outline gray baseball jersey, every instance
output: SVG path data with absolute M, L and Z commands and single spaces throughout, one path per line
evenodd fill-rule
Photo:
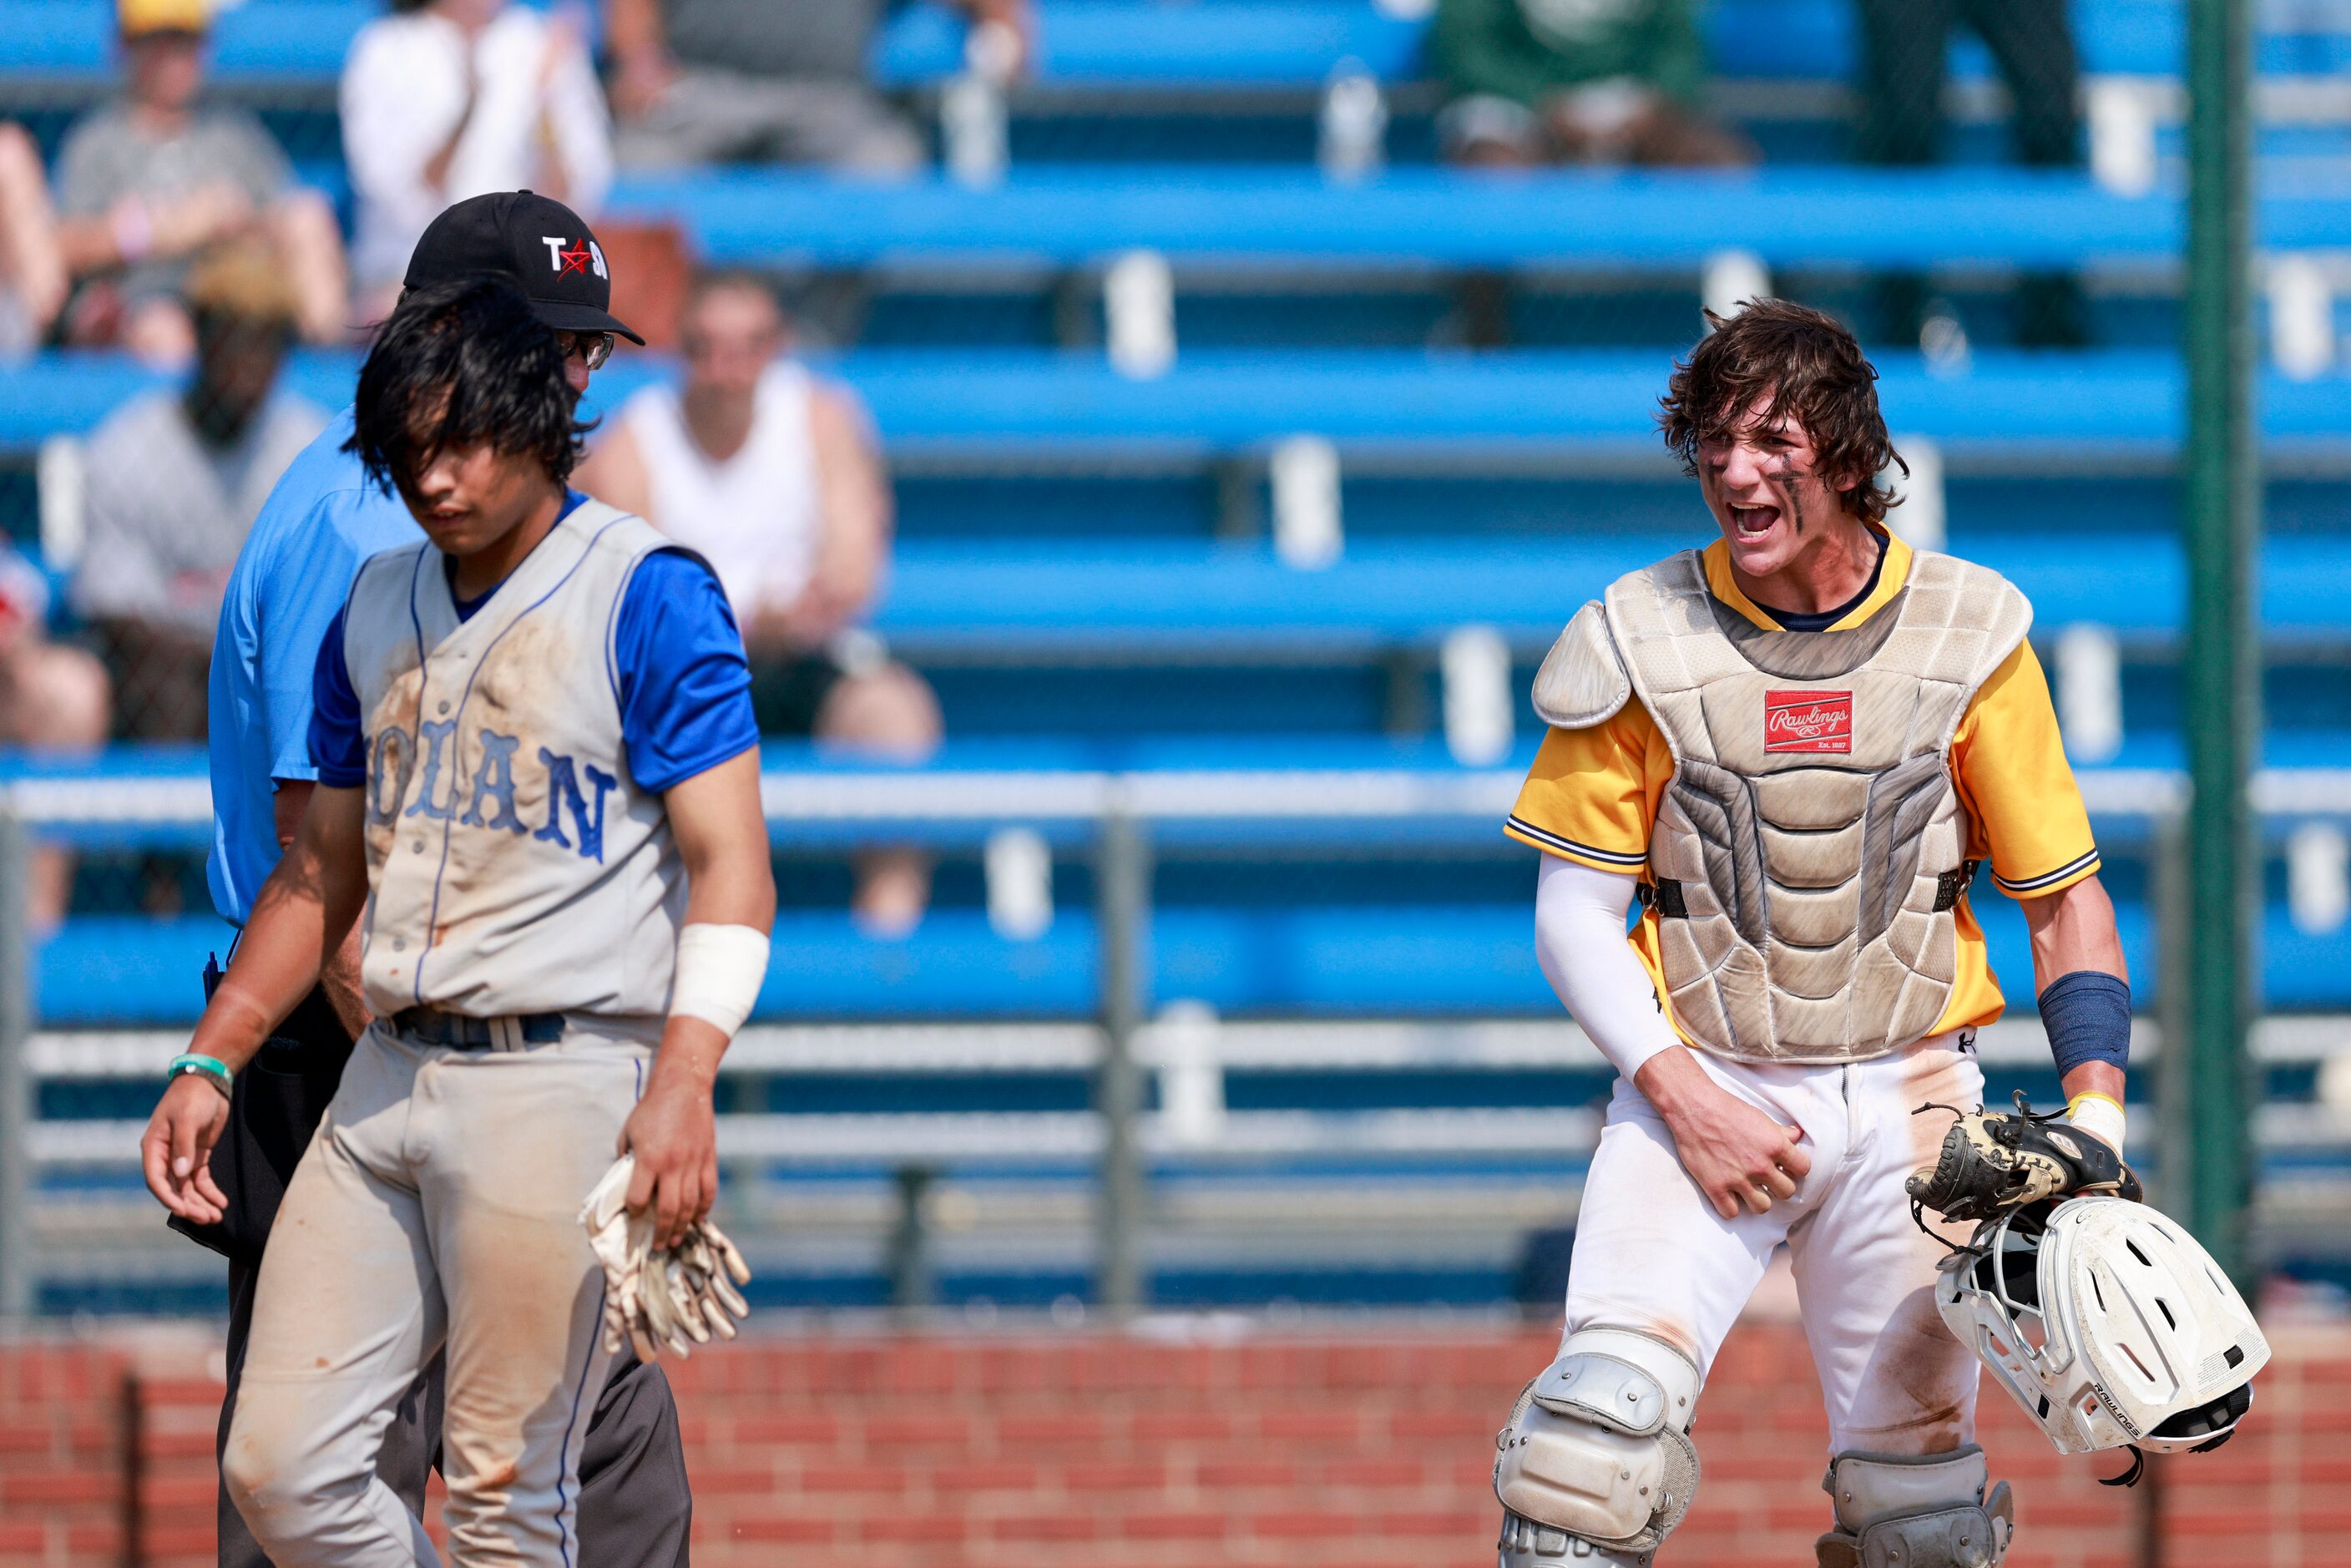
M 686 883 L 659 796 L 637 788 L 626 761 L 612 635 L 621 596 L 640 561 L 671 544 L 643 520 L 593 500 L 575 507 L 479 612 L 461 622 L 437 550 L 423 541 L 371 558 L 355 580 L 346 617 L 344 656 L 366 728 L 367 852 L 373 891 L 363 928 L 362 978 L 379 1017 L 423 1004 L 480 1017 L 550 1012 L 657 1016 L 666 1011 Z

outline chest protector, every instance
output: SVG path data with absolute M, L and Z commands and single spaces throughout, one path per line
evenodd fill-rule
M 1646 896 L 1657 916 L 1664 979 L 1677 1023 L 1695 1043 L 1727 1059 L 1830 1064 L 1882 1056 L 1924 1039 L 1942 1015 L 1956 977 L 1956 910 L 1969 877 L 1967 815 L 1949 772 L 1949 747 L 1973 695 L 2026 636 L 2031 605 L 1998 573 L 1941 554 L 1917 551 L 1904 589 L 1858 628 L 1816 632 L 1761 629 L 1710 594 L 1700 554 L 1690 550 L 1624 578 L 1575 615 L 1537 674 L 1534 706 L 1549 725 L 1577 729 L 1604 721 L 1636 695 L 1667 741 L 1677 767 L 1659 805 L 1649 850 Z

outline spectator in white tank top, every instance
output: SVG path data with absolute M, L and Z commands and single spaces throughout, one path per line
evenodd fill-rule
M 800 737 L 896 760 L 920 760 L 936 748 L 943 730 L 936 697 L 919 674 L 887 657 L 878 639 L 863 628 L 887 571 L 893 526 L 893 499 L 866 413 L 853 393 L 790 361 L 791 328 L 766 283 L 748 274 L 717 273 L 697 282 L 683 320 L 684 383 L 644 388 L 620 408 L 573 479 L 579 489 L 644 518 L 709 561 L 724 586 L 751 657 L 754 703 L 763 735 Z M 874 935 L 901 936 L 917 925 L 929 897 L 929 861 L 914 850 L 885 849 L 861 857 L 852 914 Z

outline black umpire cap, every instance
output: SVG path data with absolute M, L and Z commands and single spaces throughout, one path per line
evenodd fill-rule
M 412 289 L 486 273 L 509 277 L 518 282 L 540 321 L 559 330 L 614 332 L 643 347 L 644 339 L 610 313 L 611 285 L 603 252 L 585 222 L 562 203 L 525 190 L 476 195 L 452 205 L 433 221 L 416 245 L 402 284 Z

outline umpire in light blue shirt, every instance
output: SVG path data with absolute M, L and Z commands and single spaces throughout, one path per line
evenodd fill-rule
M 206 872 L 221 916 L 240 926 L 297 827 L 318 775 L 308 749 L 317 653 L 362 560 L 421 535 L 402 499 L 367 481 L 359 457 L 344 449 L 353 432 L 349 408 L 288 466 L 245 542 L 228 583 L 211 663 L 208 707 L 214 837 Z M 209 1170 L 228 1201 L 216 1226 L 172 1225 L 226 1255 L 229 1265 L 228 1389 L 218 1432 L 225 1444 L 235 1407 L 262 1252 L 284 1190 L 333 1095 L 368 1010 L 359 987 L 356 929 L 347 948 L 233 1087 L 231 1124 L 214 1151 Z M 643 340 L 612 315 L 605 256 L 586 225 L 563 204 L 524 191 L 474 197 L 445 211 L 419 240 L 403 283 L 412 288 L 489 272 L 513 277 L 568 349 L 567 373 L 577 393 L 609 356 L 616 335 Z M 673 1396 L 661 1370 L 623 1355 L 591 1416 L 580 1468 L 580 1568 L 666 1568 L 687 1563 L 691 1500 Z M 378 1473 L 421 1516 L 427 1472 L 439 1462 L 444 1365 L 438 1358 L 393 1414 Z M 218 1505 L 221 1568 L 268 1568 L 268 1563 L 224 1491 Z

